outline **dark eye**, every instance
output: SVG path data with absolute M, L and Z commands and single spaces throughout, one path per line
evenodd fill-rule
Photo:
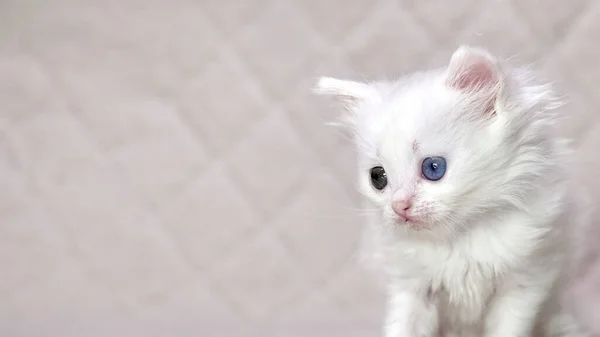
M 441 179 L 445 175 L 446 169 L 446 162 L 445 158 L 437 156 L 438 157 L 428 157 L 423 160 L 422 165 L 422 173 L 425 178 L 431 181 L 436 181 Z
M 378 166 L 371 168 L 370 173 L 371 183 L 374 188 L 378 190 L 381 190 L 385 188 L 387 184 L 387 176 L 385 171 L 383 167 L 379 166 Z

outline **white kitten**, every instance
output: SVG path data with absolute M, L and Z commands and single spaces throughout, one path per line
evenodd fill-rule
M 555 110 L 558 106 L 548 85 L 536 85 L 528 71 L 509 67 L 483 49 L 463 46 L 454 53 L 447 67 L 413 74 L 394 82 L 363 83 L 322 77 L 317 88 L 318 93 L 333 95 L 343 100 L 349 112 L 344 121 L 354 130 L 359 151 L 359 189 L 377 209 L 377 215 L 368 228 L 370 264 L 384 271 L 389 284 L 389 310 L 385 331 L 385 337 L 430 337 L 453 334 L 462 337 L 582 336 L 580 330 L 559 303 L 568 248 L 565 229 L 573 225 L 571 200 L 566 177 L 568 153 L 565 140 L 554 136 L 554 128 L 559 120 Z

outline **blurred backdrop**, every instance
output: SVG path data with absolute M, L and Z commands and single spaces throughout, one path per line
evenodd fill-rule
M 531 64 L 571 97 L 567 111 L 573 118 L 564 123 L 564 134 L 575 137 L 581 183 L 594 195 L 599 195 L 600 99 L 596 92 L 600 86 L 600 0 L 465 0 L 455 1 L 327 0 L 51 0 L 0 0 L 0 335 L 4 337 L 189 336 L 214 337 L 240 336 L 283 337 L 378 336 L 384 302 L 372 278 L 356 267 L 355 257 L 361 214 L 354 184 L 354 152 L 345 137 L 323 124 L 339 113 L 332 105 L 309 93 L 318 74 L 363 79 L 399 76 L 409 71 L 444 64 L 459 43 L 479 44 L 518 63 Z M 600 263 L 589 263 L 589 270 L 577 279 L 583 315 L 599 326 Z M 596 243 L 600 235 L 591 236 L 590 242 Z

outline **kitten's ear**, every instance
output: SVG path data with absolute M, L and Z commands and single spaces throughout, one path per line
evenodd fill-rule
M 351 109 L 363 100 L 367 99 L 373 95 L 373 90 L 368 84 L 349 80 L 344 80 L 328 77 L 320 77 L 314 90 L 317 94 L 333 96 L 344 103 L 348 109 Z
M 472 94 L 477 97 L 482 99 L 486 105 L 486 109 L 493 109 L 495 101 L 499 93 L 503 83 L 503 75 L 500 69 L 496 58 L 484 49 L 470 46 L 460 46 L 453 54 L 449 63 L 446 75 L 446 85 L 453 89 Z
M 453 54 L 450 61 L 447 72 L 446 84 L 455 89 L 473 91 L 488 89 L 498 87 L 502 79 L 502 75 L 498 66 L 496 58 L 487 51 L 481 48 L 466 46 L 460 46 Z
M 338 79 L 329 77 L 320 77 L 314 90 L 314 92 L 320 95 L 332 96 L 343 105 L 343 106 L 349 113 L 342 116 L 336 121 L 327 123 L 329 125 L 344 128 L 354 128 L 356 125 L 356 118 L 358 111 L 358 106 L 364 101 L 376 97 L 376 92 L 369 84 L 354 81 Z

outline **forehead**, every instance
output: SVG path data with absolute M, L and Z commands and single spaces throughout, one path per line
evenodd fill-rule
M 450 126 L 455 124 L 453 116 L 454 98 L 449 93 L 434 86 L 418 87 L 401 88 L 386 100 L 381 103 L 382 132 L 381 136 L 388 142 L 392 139 L 394 144 L 402 144 L 413 148 L 415 143 L 420 146 L 434 146 L 445 138 L 447 139 L 451 130 Z

